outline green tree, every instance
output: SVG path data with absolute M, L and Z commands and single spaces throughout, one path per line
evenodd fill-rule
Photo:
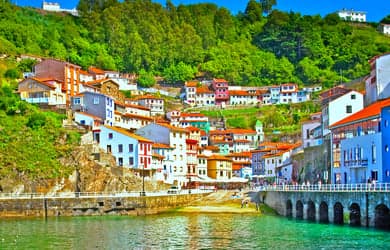
M 180 62 L 176 65 L 172 65 L 168 68 L 165 69 L 163 74 L 164 78 L 167 82 L 174 83 L 181 83 L 194 78 L 196 72 L 197 72 L 196 68 L 186 64 L 182 62 Z
M 143 69 L 141 69 L 139 73 L 138 80 L 137 78 L 137 83 L 142 87 L 146 88 L 153 87 L 156 83 L 156 81 L 154 76 L 152 72 L 147 72 Z

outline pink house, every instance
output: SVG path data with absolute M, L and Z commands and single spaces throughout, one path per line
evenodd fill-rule
M 218 105 L 224 105 L 229 104 L 229 96 L 228 83 L 226 80 L 222 79 L 214 79 L 213 78 L 212 87 L 215 92 L 215 104 Z

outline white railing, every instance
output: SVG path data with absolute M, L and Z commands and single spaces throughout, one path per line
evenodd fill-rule
M 175 194 L 168 194 L 167 190 L 164 190 L 156 192 L 144 192 L 140 191 L 122 192 L 61 192 L 49 194 L 41 193 L 18 193 L 20 194 L 12 193 L 0 193 L 0 200 L 3 199 L 43 199 L 47 198 L 51 199 L 62 198 L 102 198 L 129 197 L 152 196 L 156 196 L 179 195 L 192 194 L 209 193 L 215 190 L 203 189 L 182 189 L 179 193 Z
M 355 184 L 322 184 L 308 185 L 304 184 L 298 185 L 272 185 L 262 186 L 257 189 L 260 191 L 272 191 L 289 192 L 293 191 L 304 192 L 390 192 L 390 183 L 378 183 L 374 184 L 370 183 L 360 183 Z

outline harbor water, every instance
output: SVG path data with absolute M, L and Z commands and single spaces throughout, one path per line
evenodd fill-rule
M 364 228 L 355 228 L 347 225 L 341 226 L 314 223 L 281 217 L 264 215 L 232 214 L 180 213 L 168 213 L 157 215 L 132 217 L 128 216 L 61 217 L 45 219 L 41 218 L 27 218 L 19 219 L 2 218 L 0 222 L 0 249 L 286 249 L 390 249 L 390 232 Z

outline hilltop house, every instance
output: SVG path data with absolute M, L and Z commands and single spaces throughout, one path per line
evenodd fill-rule
M 343 9 L 338 11 L 338 14 L 341 19 L 348 21 L 362 22 L 366 22 L 366 12 L 362 11 L 356 11 L 352 9 L 351 10 Z

